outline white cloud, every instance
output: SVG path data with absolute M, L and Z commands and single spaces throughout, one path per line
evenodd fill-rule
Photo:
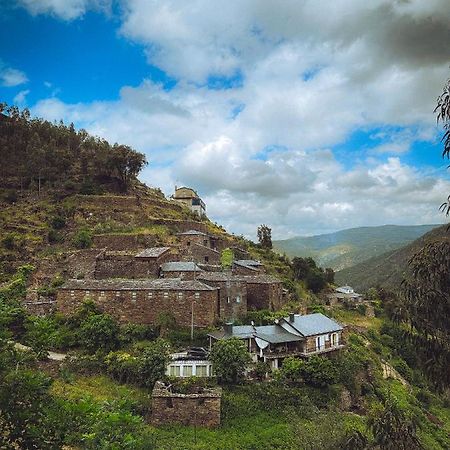
M 6 87 L 14 87 L 25 83 L 29 80 L 24 72 L 14 68 L 8 67 L 3 64 L 0 59 L 0 85 Z
M 340 0 L 328 2 L 326 15 L 320 2 L 232 0 L 220 4 L 206 0 L 180 1 L 129 0 L 123 3 L 121 33 L 145 46 L 149 61 L 176 78 L 179 83 L 170 91 L 146 79 L 138 86 L 123 86 L 118 101 L 66 104 L 56 98 L 41 100 L 33 109 L 38 115 L 57 120 L 63 118 L 113 141 L 124 142 L 147 154 L 151 165 L 143 172 L 143 180 L 161 187 L 170 195 L 175 183 L 192 184 L 205 198 L 210 216 L 237 232 L 254 237 L 256 227 L 264 221 L 272 225 L 274 237 L 300 233 L 320 232 L 360 225 L 391 223 L 418 223 L 443 221 L 436 208 L 450 189 L 449 181 L 405 164 L 402 158 L 417 141 L 433 141 L 436 137 L 434 102 L 448 75 L 448 42 L 450 38 L 450 13 L 445 0 L 413 1 L 408 2 Z M 347 157 L 355 159 L 345 164 L 328 149 L 344 142 L 354 130 L 383 130 L 362 148 Z M 94 3 L 74 1 L 64 14 L 57 1 L 41 0 L 35 13 L 50 12 L 67 19 L 79 16 Z M 210 76 L 232 77 L 242 73 L 242 83 L 217 90 L 209 89 L 206 82 Z
M 111 2 L 110 0 L 19 0 L 19 3 L 33 15 L 44 14 L 51 14 L 64 20 L 70 21 L 83 16 L 88 9 L 95 9 L 108 10 Z
M 22 90 L 14 97 L 13 102 L 16 105 L 21 107 L 25 106 L 26 102 L 26 97 L 30 92 L 30 90 Z

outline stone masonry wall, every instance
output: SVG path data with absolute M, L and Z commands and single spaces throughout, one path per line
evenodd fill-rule
M 151 423 L 156 426 L 174 424 L 181 424 L 187 426 L 194 426 L 212 428 L 220 426 L 221 404 L 221 392 L 220 388 L 210 389 L 204 389 L 204 391 L 196 394 L 182 394 L 172 393 L 160 388 L 158 381 L 152 394 L 152 404 Z
M 159 244 L 157 235 L 145 234 L 107 234 L 103 235 L 93 235 L 93 246 L 97 248 L 105 248 L 109 250 L 116 251 L 135 250 L 157 246 Z
M 259 310 L 263 309 L 278 310 L 283 306 L 283 300 L 282 283 L 255 283 L 247 282 L 247 306 L 249 310 Z
M 57 310 L 65 315 L 72 315 L 85 299 L 90 298 L 104 312 L 111 315 L 122 323 L 154 324 L 160 313 L 172 313 L 178 326 L 190 326 L 192 307 L 194 312 L 194 327 L 205 327 L 212 326 L 218 318 L 218 291 L 192 291 L 170 290 L 136 290 L 106 291 L 76 289 L 78 290 L 59 289 L 57 293 Z
M 193 261 L 197 263 L 218 264 L 220 263 L 220 253 L 214 250 L 202 245 L 193 243 L 188 247 L 184 247 L 181 251 L 182 259 L 186 261 Z

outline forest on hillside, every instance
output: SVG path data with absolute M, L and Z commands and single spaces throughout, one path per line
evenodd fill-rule
M 57 188 L 72 193 L 93 194 L 105 191 L 125 192 L 147 162 L 145 155 L 136 151 L 127 145 L 111 144 L 105 140 L 91 135 L 84 129 L 76 130 L 73 123 L 68 126 L 61 121 L 57 124 L 40 118 L 32 118 L 28 109 L 20 110 L 16 107 L 0 103 L 0 154 L 2 163 L 0 167 L 0 187 L 12 190 L 34 190 L 39 192 L 45 188 Z

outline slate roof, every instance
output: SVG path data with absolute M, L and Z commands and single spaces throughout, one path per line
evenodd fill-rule
M 194 230 L 189 230 L 189 231 L 178 233 L 176 234 L 181 235 L 188 235 L 186 236 L 193 235 L 198 235 L 207 236 L 209 235 L 205 233 L 200 231 Z
M 165 279 L 158 279 L 152 280 L 146 279 L 140 280 L 118 279 L 90 280 L 69 280 L 59 289 L 70 290 L 155 290 L 175 290 L 210 291 L 216 290 L 216 289 L 196 280 L 182 280 L 178 278 L 169 278 Z
M 161 265 L 161 269 L 164 271 L 168 271 L 168 272 L 172 271 L 187 272 L 201 272 L 202 270 L 197 264 L 193 262 L 178 261 L 176 262 L 168 262 Z
M 251 326 L 233 326 L 232 333 L 226 333 L 223 329 L 209 334 L 207 335 L 217 339 L 228 339 L 234 337 L 241 339 L 246 339 L 254 337 L 257 337 L 267 342 L 275 344 L 278 343 L 283 343 L 304 340 L 304 337 L 295 335 L 283 329 L 280 325 L 273 325 L 257 326 L 255 327 Z
M 268 284 L 275 283 L 280 283 L 281 281 L 277 278 L 271 275 L 266 274 L 250 275 L 230 275 L 224 272 L 204 272 L 197 278 L 207 281 L 236 281 L 240 282 Z
M 170 247 L 151 247 L 153 248 L 148 248 L 135 255 L 136 258 L 157 258 L 163 254 L 170 250 Z
M 259 267 L 263 265 L 260 261 L 249 259 L 251 260 L 235 260 L 234 263 L 241 265 L 253 267 Z
M 283 318 L 284 322 L 289 324 L 304 336 L 310 336 L 338 331 L 343 330 L 343 327 L 338 323 L 332 319 L 320 313 L 315 313 L 313 314 L 301 315 L 295 314 L 293 323 L 289 319 L 289 317 Z

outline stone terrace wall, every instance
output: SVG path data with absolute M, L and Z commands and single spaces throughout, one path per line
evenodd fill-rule
M 89 297 L 102 311 L 111 315 L 122 323 L 155 324 L 160 313 L 172 313 L 178 326 L 191 326 L 191 318 L 192 304 L 194 311 L 194 326 L 201 327 L 213 326 L 218 318 L 218 291 L 163 290 L 107 290 L 103 291 L 97 290 L 92 291 L 80 289 L 73 290 L 60 288 L 57 293 L 57 310 L 66 315 L 70 315 Z
M 121 234 L 111 234 L 93 235 L 93 245 L 97 248 L 103 248 L 114 251 L 137 250 L 156 246 L 159 244 L 157 235 L 147 234 Z
M 205 389 L 201 392 L 196 394 L 182 394 L 172 393 L 165 389 L 163 383 L 157 382 L 152 394 L 152 411 L 150 420 L 152 424 L 157 426 L 161 425 L 180 424 L 187 426 L 194 426 L 212 428 L 220 426 L 221 401 L 221 388 L 209 389 Z

